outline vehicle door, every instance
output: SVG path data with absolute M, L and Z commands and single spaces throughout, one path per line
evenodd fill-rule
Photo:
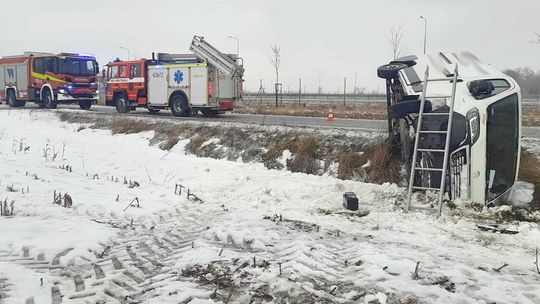
M 137 62 L 129 64 L 129 71 L 128 92 L 128 96 L 129 100 L 135 100 L 139 104 L 141 104 L 140 97 L 145 97 L 146 95 L 144 91 L 145 87 L 143 73 L 142 75 L 143 63 L 141 62 Z

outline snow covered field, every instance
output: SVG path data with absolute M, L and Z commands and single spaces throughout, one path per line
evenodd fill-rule
M 0 116 L 0 199 L 14 202 L 14 215 L 0 217 L 0 303 L 347 303 L 540 303 L 540 277 L 534 264 L 536 246 L 540 245 L 540 227 L 536 223 L 517 222 L 511 224 L 520 233 L 512 235 L 479 231 L 473 218 L 446 215 L 439 219 L 428 213 L 403 213 L 402 206 L 405 190 L 391 184 L 377 185 L 284 171 L 266 169 L 263 165 L 202 158 L 184 154 L 185 141 L 181 141 L 169 152 L 148 144 L 154 132 L 112 136 L 108 130 L 80 129 L 78 125 L 61 123 L 54 114 L 28 111 L 1 111 Z M 342 193 L 351 190 L 360 198 L 360 212 L 347 212 L 342 206 Z M 73 207 L 69 209 L 53 203 L 54 191 L 71 195 Z M 175 194 L 176 184 L 184 186 L 180 195 Z M 187 189 L 196 196 L 187 199 Z M 129 203 L 138 197 L 139 205 Z

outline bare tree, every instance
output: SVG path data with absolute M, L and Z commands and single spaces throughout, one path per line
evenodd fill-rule
M 279 69 L 281 64 L 282 58 L 280 47 L 276 44 L 275 44 L 271 46 L 271 48 L 272 52 L 270 56 L 270 61 L 273 66 L 275 70 L 276 76 L 276 83 L 275 87 L 276 93 L 276 107 L 278 107 L 278 94 L 279 74 Z
M 400 56 L 401 48 L 401 42 L 403 35 L 402 25 L 397 28 L 393 27 L 390 30 L 390 37 L 389 41 L 392 47 L 393 56 L 393 60 Z

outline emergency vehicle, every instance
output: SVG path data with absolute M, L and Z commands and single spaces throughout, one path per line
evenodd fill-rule
M 194 54 L 174 54 L 158 53 L 157 57 L 152 53 L 152 59 L 146 59 L 110 62 L 107 66 L 106 104 L 110 106 L 115 106 L 119 113 L 126 113 L 138 107 L 146 107 L 152 114 L 162 109 L 171 109 L 174 116 L 188 116 L 200 111 L 203 115 L 210 116 L 220 114 L 233 110 L 235 101 L 240 100 L 242 96 L 242 86 L 244 69 L 242 59 L 235 55 L 222 53 L 199 36 L 194 36 L 190 49 Z
M 14 56 L 8 56 L 0 58 L 0 99 L 6 100 L 7 104 L 12 107 L 22 107 L 27 102 L 33 102 L 44 108 L 56 108 L 58 103 L 78 103 L 81 109 L 89 109 L 98 98 L 98 91 L 97 76 L 99 68 L 95 58 L 89 55 L 66 53 L 56 54 L 32 52 L 26 52 L 22 55 Z

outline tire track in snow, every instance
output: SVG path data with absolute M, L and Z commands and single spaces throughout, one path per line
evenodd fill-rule
M 103 258 L 95 251 L 96 259 L 85 264 L 74 265 L 61 263 L 61 258 L 67 255 L 74 248 L 69 248 L 59 253 L 49 262 L 45 261 L 44 255 L 40 253 L 35 259 L 31 257 L 26 258 L 7 254 L 0 256 L 0 260 L 9 260 L 39 272 L 43 272 L 52 278 L 54 284 L 51 288 L 51 303 L 84 303 L 88 302 L 97 303 L 127 303 L 136 299 L 148 289 L 152 289 L 152 284 L 169 276 L 173 272 L 174 261 L 185 253 L 193 250 L 194 243 L 202 241 L 201 235 L 206 231 L 209 224 L 218 222 L 222 210 L 211 205 L 207 205 L 203 208 L 190 206 L 192 202 L 186 202 L 187 206 L 178 208 L 167 216 L 161 216 L 151 228 L 145 230 L 142 225 L 138 227 L 124 229 L 119 233 L 121 237 L 106 251 L 107 246 L 103 244 L 103 252 L 107 252 Z M 110 220 L 116 222 L 121 228 L 125 221 L 119 220 Z M 28 301 L 33 301 L 33 297 L 29 296 Z M 22 255 L 28 255 L 25 251 Z

